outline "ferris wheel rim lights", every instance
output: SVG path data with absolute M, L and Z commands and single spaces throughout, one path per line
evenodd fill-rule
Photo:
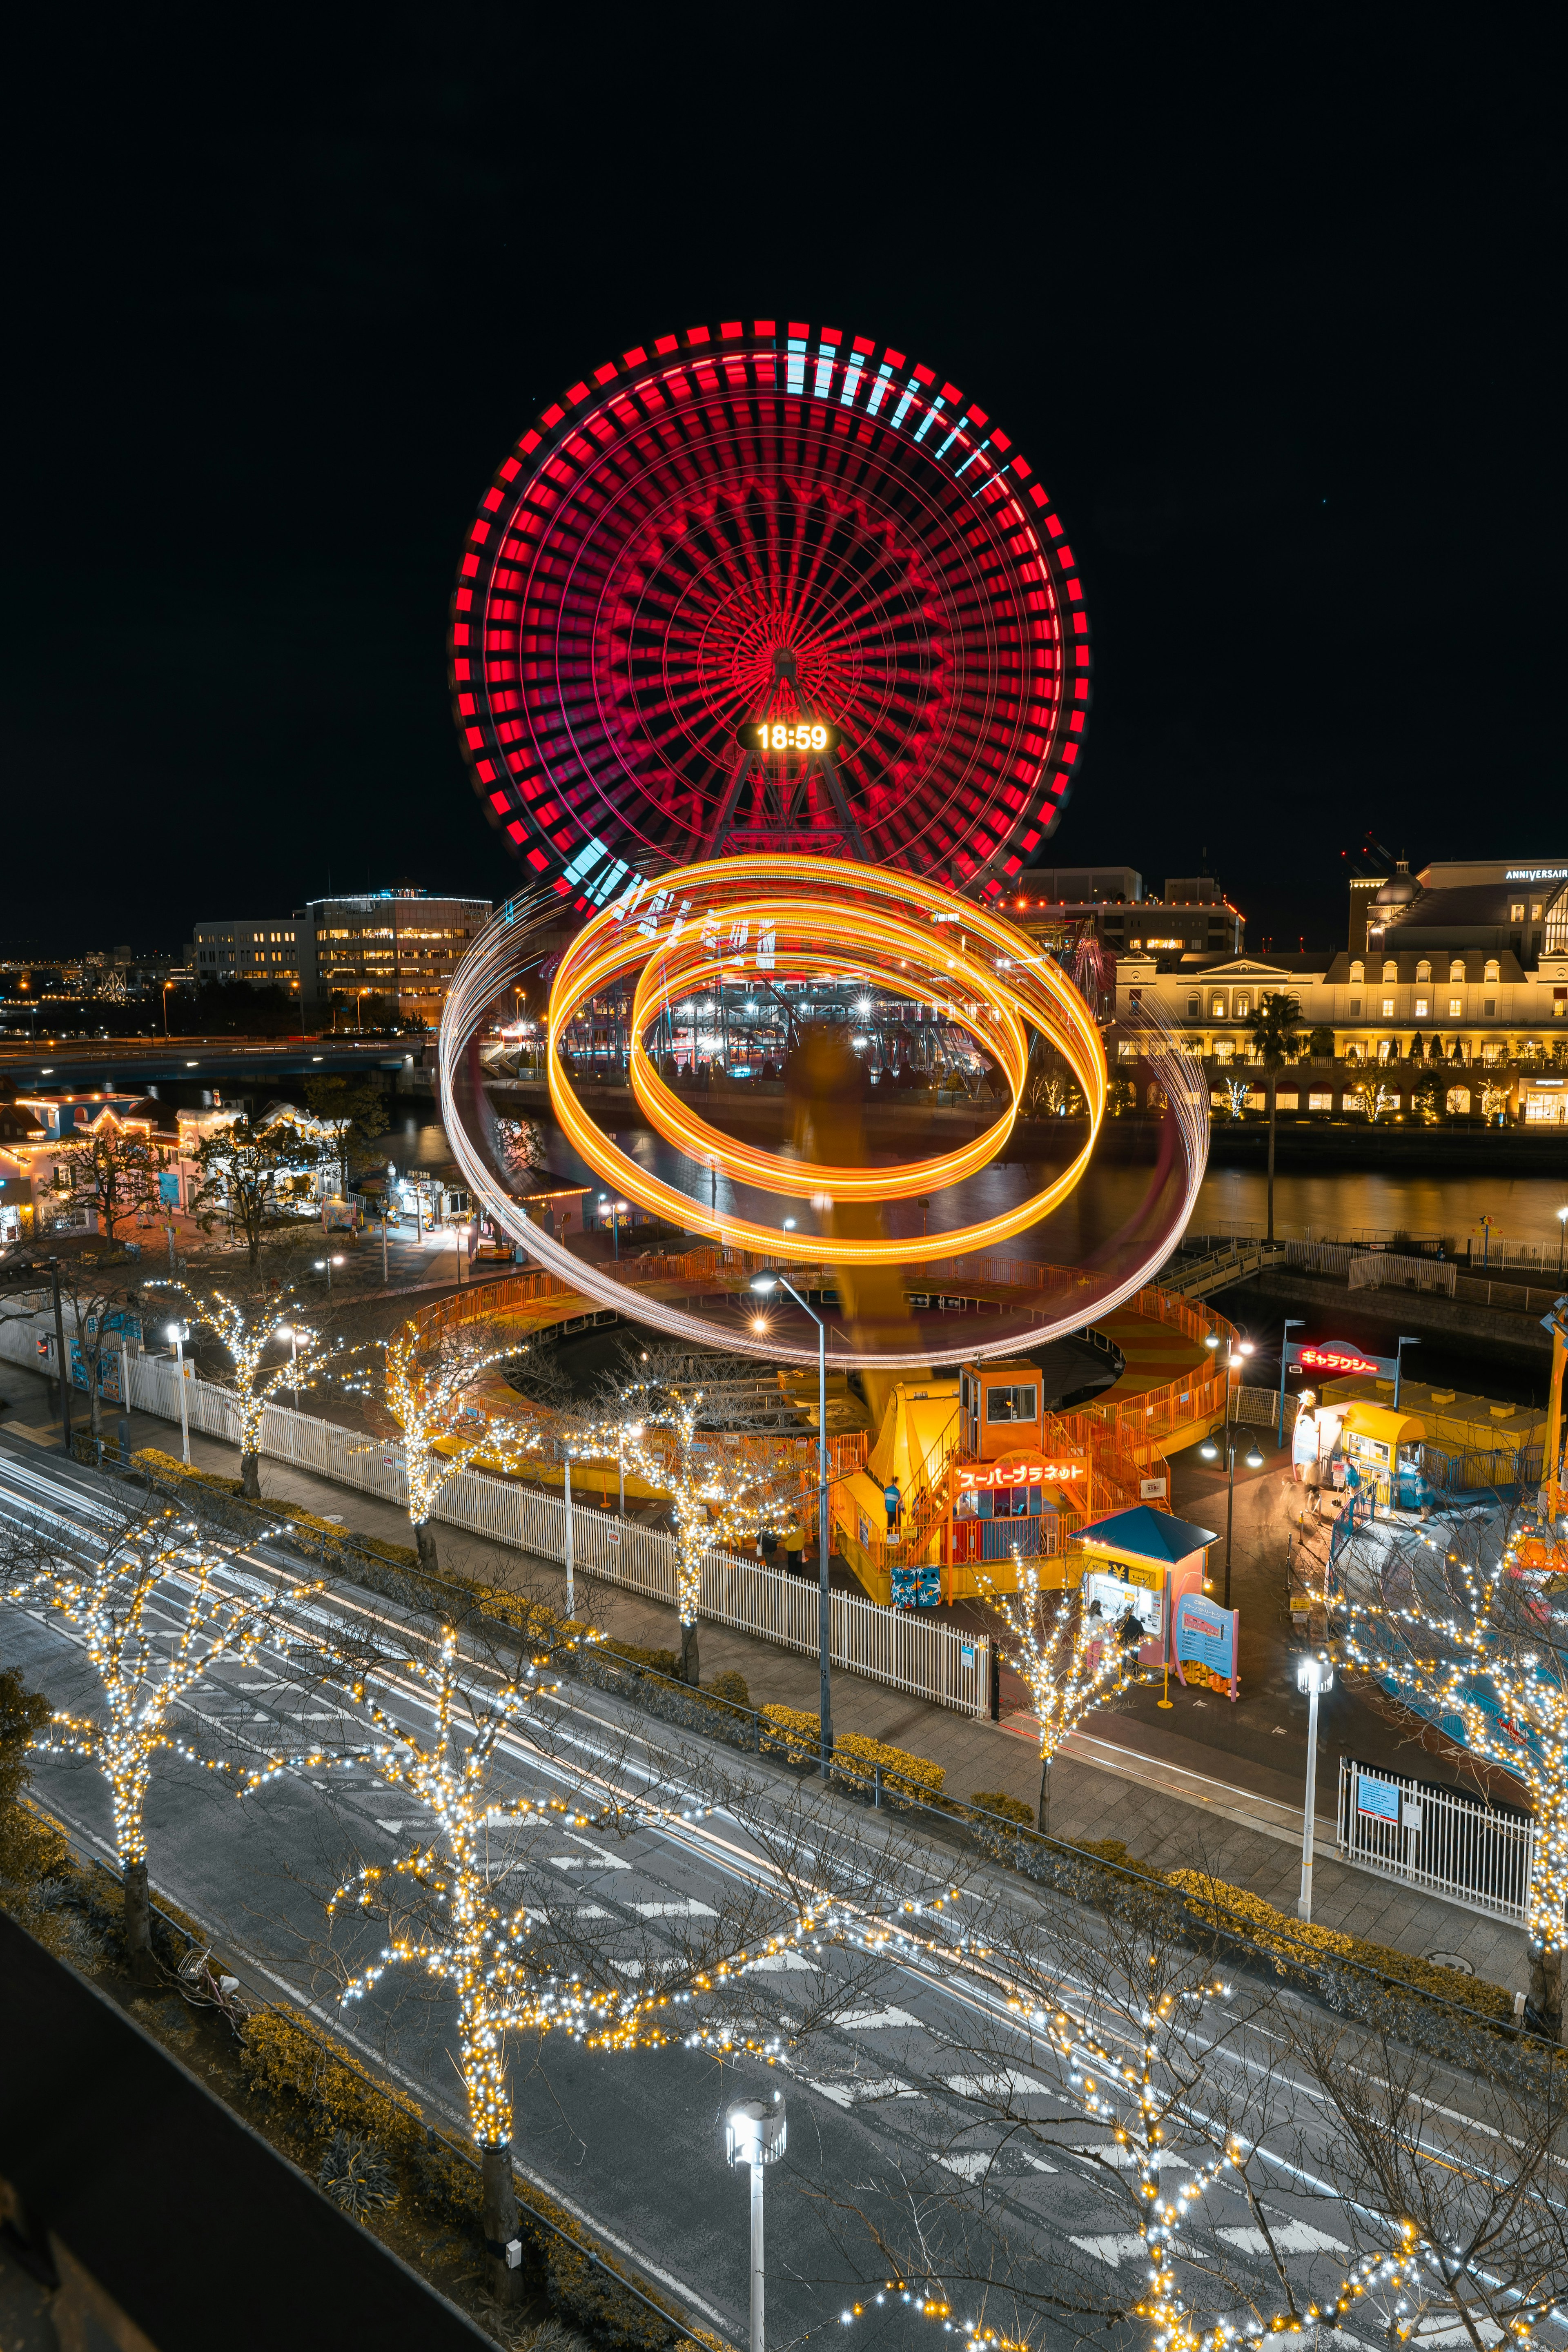
M 651 1212 L 728 1245 L 807 1263 L 827 1254 L 843 1265 L 910 1265 L 992 1248 L 1035 1225 L 1073 1191 L 1089 1162 L 1104 1113 L 1108 1081 L 1099 1029 L 1079 992 L 1055 962 L 1031 958 L 1027 938 L 989 911 L 964 908 L 965 940 L 973 934 L 991 950 L 991 959 L 931 937 L 938 920 L 953 911 L 952 893 L 907 874 L 827 859 L 776 856 L 715 860 L 662 876 L 657 892 L 639 883 L 586 924 L 564 952 L 552 983 L 545 1024 L 552 1102 L 567 1139 L 600 1177 Z M 984 1038 L 1007 1079 L 1011 1102 L 1003 1118 L 960 1150 L 895 1169 L 831 1168 L 757 1151 L 700 1119 L 663 1085 L 640 1046 L 651 994 L 660 993 L 662 955 L 683 950 L 677 970 L 717 971 L 749 962 L 789 978 L 794 962 L 816 971 L 826 952 L 841 960 L 847 930 L 872 950 L 852 968 L 874 971 L 899 956 L 963 983 L 996 1024 Z M 977 1224 L 912 1237 L 873 1240 L 795 1231 L 705 1208 L 624 1154 L 587 1114 L 556 1049 L 563 1031 L 582 1001 L 621 978 L 640 965 L 631 1024 L 633 1090 L 647 1117 L 668 1143 L 729 1178 L 804 1203 L 815 1196 L 863 1201 L 930 1195 L 958 1182 L 994 1158 L 1016 1120 L 1028 1056 L 1030 1026 L 1052 1036 L 1083 1089 L 1089 1114 L 1089 1138 L 1066 1170 L 1031 1197 Z M 967 1009 L 952 1017 L 977 1037 L 981 1024 Z
M 956 386 L 877 340 L 796 321 L 764 320 L 693 327 L 608 360 L 542 412 L 498 468 L 467 535 L 453 600 L 449 650 L 453 713 L 477 793 L 533 877 L 580 914 L 605 905 L 637 864 L 685 864 L 747 841 L 949 873 L 955 887 L 996 900 L 1058 824 L 1079 770 L 1089 703 L 1089 629 L 1076 559 L 1045 488 L 1007 435 Z M 828 722 L 836 742 L 814 792 L 773 796 L 775 780 L 732 759 L 736 729 L 767 716 L 781 709 Z

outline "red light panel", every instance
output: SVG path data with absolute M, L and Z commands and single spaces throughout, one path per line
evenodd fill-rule
M 786 334 L 806 350 L 786 355 L 775 320 L 693 327 L 647 346 L 635 346 L 573 386 L 517 444 L 485 495 L 464 556 L 454 614 L 482 600 L 485 683 L 453 671 L 460 732 L 489 812 L 540 875 L 574 870 L 584 906 L 620 859 L 645 871 L 779 839 L 759 784 L 735 776 L 737 727 L 775 703 L 773 647 L 780 634 L 796 657 L 795 693 L 841 729 L 836 804 L 820 776 L 802 779 L 790 845 L 935 872 L 991 896 L 1055 828 L 1079 752 L 1089 656 L 1081 582 L 1045 491 L 1006 436 L 952 383 L 868 337 L 790 320 Z M 521 817 L 492 785 L 500 756 L 525 782 Z M 1068 694 L 1056 653 L 1071 608 L 1078 675 Z M 454 618 L 454 650 L 468 632 Z

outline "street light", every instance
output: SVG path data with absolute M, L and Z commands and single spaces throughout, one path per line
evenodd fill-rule
M 1224 1595 L 1223 1606 L 1228 1612 L 1231 1606 L 1231 1583 L 1235 1467 L 1240 1439 L 1233 1434 L 1227 1420 L 1222 1443 L 1228 1460 L 1228 1470 Z M 1249 1441 L 1245 1461 L 1247 1468 L 1255 1471 L 1264 1467 L 1264 1460 L 1255 1439 Z M 1221 1448 L 1211 1435 L 1200 1447 L 1201 1457 L 1212 1463 L 1219 1458 Z
M 1403 1347 L 1407 1344 L 1421 1344 L 1419 1338 L 1410 1335 L 1399 1335 L 1397 1339 L 1393 1402 L 1394 1410 L 1398 1411 L 1401 1391 Z
M 731 2105 L 725 2116 L 726 2155 L 731 2167 L 750 2166 L 750 2352 L 764 2352 L 763 2173 L 765 2166 L 784 2157 L 787 2142 L 787 2126 L 783 2094 L 776 2091 L 769 2101 L 749 2100 Z
M 1560 1224 L 1559 1280 L 1563 1280 L 1564 1270 L 1564 1242 L 1568 1237 L 1568 1205 L 1564 1205 L 1556 1213 Z
M 818 1503 L 819 1541 L 819 1650 L 821 1769 L 823 1779 L 828 1779 L 833 1748 L 830 1686 L 831 1599 L 829 1577 L 828 1486 L 826 1415 L 826 1324 L 783 1274 L 759 1274 L 750 1285 L 753 1293 L 765 1297 L 780 1286 L 816 1322 L 819 1336 L 818 1428 L 819 1484 Z
M 189 1443 L 188 1417 L 183 1350 L 184 1339 L 187 1334 L 187 1326 L 172 1323 L 167 1328 L 166 1336 L 174 1344 L 176 1359 L 180 1402 L 182 1442 L 182 1460 L 188 1469 L 191 1461 Z
M 341 1265 L 344 1261 L 341 1253 L 314 1262 L 314 1270 L 325 1271 L 329 1300 L 331 1294 L 331 1269 L 333 1265 Z
M 1333 1687 L 1334 1669 L 1327 1660 L 1318 1655 L 1297 1662 L 1297 1691 L 1308 1696 L 1310 1704 L 1300 1889 L 1298 1905 L 1299 1916 L 1306 1923 L 1311 1920 L 1313 1851 L 1319 1705 L 1319 1696 Z
M 1289 1349 L 1289 1334 L 1291 1328 L 1304 1328 L 1304 1318 L 1286 1318 L 1284 1321 L 1284 1333 L 1280 1354 L 1279 1405 L 1277 1439 L 1277 1444 L 1282 1448 L 1284 1442 L 1284 1425 L 1287 1367 Z

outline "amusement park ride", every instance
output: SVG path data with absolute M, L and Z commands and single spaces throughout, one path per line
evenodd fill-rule
M 448 998 L 440 1039 L 442 1115 L 477 1199 L 497 1227 L 598 1307 L 626 1309 L 628 1269 L 585 1263 L 513 1198 L 485 1100 L 477 1035 L 491 1004 L 552 950 L 545 1037 L 552 1098 L 563 1135 L 614 1193 L 711 1244 L 710 1301 L 644 1282 L 636 1317 L 679 1339 L 816 1368 L 818 1338 L 805 1317 L 769 1316 L 764 1333 L 737 1306 L 756 1269 L 816 1267 L 833 1370 L 856 1375 L 879 1412 L 900 1376 L 1019 1356 L 1138 1297 L 1190 1216 L 1206 1156 L 1206 1098 L 1175 1041 L 1150 1028 L 1140 1047 L 1169 1105 L 1164 1147 L 1142 1214 L 1063 1287 L 991 1280 L 993 1311 L 958 1332 L 941 1311 L 939 1264 L 974 1265 L 1062 1203 L 1088 1171 L 1109 1091 L 1100 1024 L 1069 968 L 1006 919 L 1005 898 L 1058 821 L 1080 767 L 1089 701 L 1090 642 L 1081 580 L 1063 524 L 1032 465 L 987 412 L 937 373 L 869 337 L 767 319 L 689 329 L 608 359 L 549 405 L 501 462 L 469 530 L 451 608 L 450 667 L 455 718 L 477 790 L 529 877 L 472 950 Z M 999 1075 L 1004 1105 L 982 1135 L 914 1161 L 873 1165 L 862 1147 L 843 1042 L 808 1032 L 797 1055 L 795 1142 L 777 1150 L 740 1140 L 674 1088 L 648 1045 L 676 998 L 742 982 L 774 999 L 851 982 L 955 1026 Z M 996 1160 L 1017 1120 L 1032 1055 L 1047 1052 L 1070 1070 L 1089 1112 L 1080 1147 L 1054 1179 L 1010 1206 L 913 1237 L 888 1231 L 889 1203 L 936 1201 Z M 702 1175 L 688 1191 L 598 1128 L 561 1046 L 578 1008 L 605 997 L 630 1004 L 626 1076 L 643 1119 Z

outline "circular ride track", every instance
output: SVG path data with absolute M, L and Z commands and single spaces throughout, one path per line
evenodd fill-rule
M 627 878 L 723 856 L 818 854 L 916 872 L 994 900 L 1057 824 L 1080 755 L 1089 690 L 1088 622 L 1073 556 L 1045 490 L 1006 435 L 953 383 L 872 339 L 797 322 L 758 320 L 695 328 L 623 352 L 549 406 L 500 467 L 470 530 L 454 597 L 450 646 L 454 711 L 478 789 L 536 883 L 580 911 L 605 905 Z

